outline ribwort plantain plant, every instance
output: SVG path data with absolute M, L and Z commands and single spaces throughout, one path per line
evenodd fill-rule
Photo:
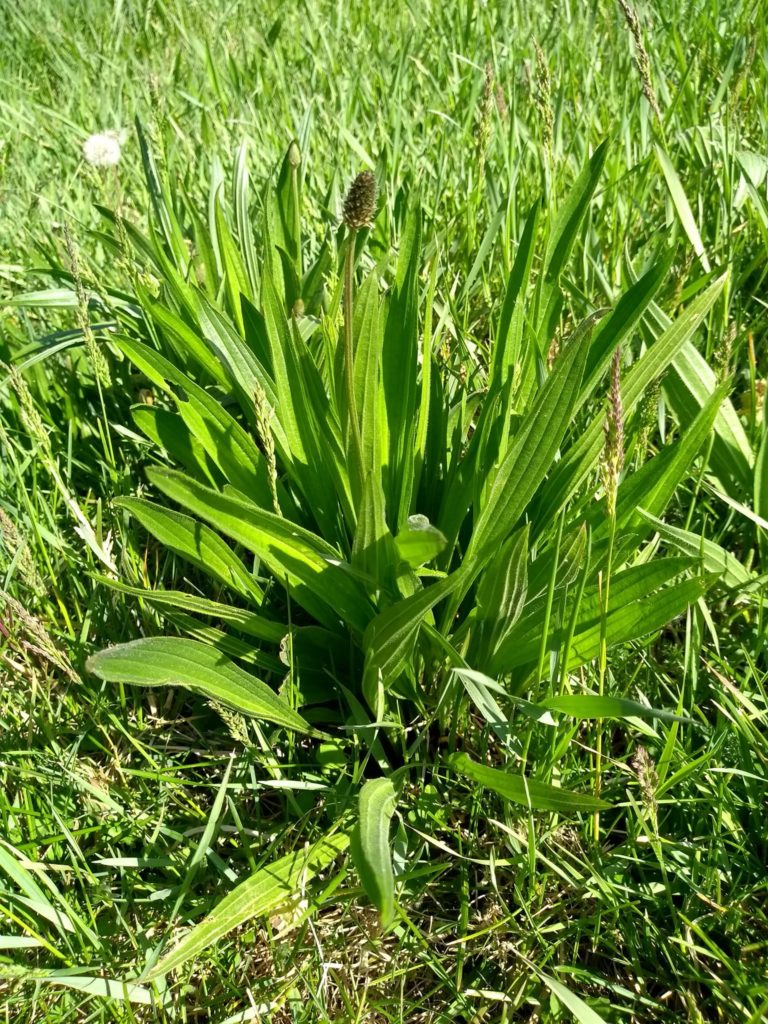
M 699 598 L 716 577 L 715 566 L 694 555 L 651 557 L 654 527 L 710 432 L 724 392 L 719 389 L 685 425 L 679 437 L 622 479 L 616 455 L 608 488 L 609 516 L 599 481 L 607 371 L 620 345 L 626 353 L 668 270 L 664 257 L 646 269 L 610 309 L 596 309 L 566 332 L 562 278 L 604 164 L 605 144 L 595 150 L 560 208 L 546 218 L 538 201 L 525 218 L 506 286 L 492 312 L 488 353 L 469 374 L 455 374 L 441 357 L 440 330 L 446 307 L 436 297 L 435 259 L 425 278 L 424 220 L 417 196 L 377 217 L 375 178 L 365 171 L 355 179 L 342 206 L 343 224 L 317 247 L 301 232 L 303 156 L 294 142 L 263 199 L 258 237 L 254 230 L 244 147 L 236 158 L 232 223 L 219 190 L 212 194 L 208 223 L 164 183 L 139 132 L 154 221 L 146 236 L 106 212 L 115 251 L 127 243 L 142 271 L 131 300 L 120 303 L 115 346 L 156 398 L 133 409 L 134 424 L 153 444 L 157 461 L 146 470 L 151 496 L 126 496 L 117 502 L 141 527 L 209 580 L 207 594 L 153 589 L 105 575 L 104 583 L 159 610 L 175 635 L 146 637 L 96 653 L 89 668 L 104 680 L 150 686 L 182 686 L 261 722 L 275 747 L 285 734 L 338 745 L 348 760 L 350 784 L 340 795 L 324 841 L 255 873 L 153 966 L 152 977 L 173 969 L 254 913 L 268 912 L 349 848 L 364 887 L 387 927 L 397 915 L 389 830 L 405 786 L 412 792 L 425 772 L 488 789 L 531 810 L 589 814 L 610 807 L 601 796 L 568 792 L 538 774 L 530 748 L 530 723 L 552 715 L 586 719 L 664 716 L 644 704 L 581 690 L 572 673 L 614 646 L 657 631 Z M 724 285 L 719 277 L 634 359 L 620 381 L 616 361 L 611 406 L 622 411 L 623 450 L 631 453 L 641 427 L 640 404 L 705 318 Z M 375 262 L 366 253 L 372 230 L 378 239 Z M 611 577 L 609 605 L 599 586 L 606 573 Z M 477 757 L 478 722 L 483 726 L 484 753 Z

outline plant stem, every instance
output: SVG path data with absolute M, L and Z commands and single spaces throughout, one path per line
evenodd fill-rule
M 611 574 L 616 530 L 616 516 L 614 511 L 609 520 L 609 540 L 604 585 L 602 589 L 599 662 L 599 671 L 598 692 L 600 697 L 604 696 L 605 679 L 607 664 L 607 620 L 609 604 Z M 602 724 L 599 718 L 596 724 L 595 757 L 595 796 L 599 797 L 601 790 L 602 744 Z M 593 833 L 596 843 L 599 838 L 599 811 L 595 811 L 593 818 Z
M 357 230 L 349 228 L 348 245 L 345 262 L 344 301 L 343 305 L 344 319 L 345 380 L 347 405 L 353 460 L 352 466 L 353 474 L 353 483 L 357 483 L 360 495 L 362 491 L 362 444 L 356 406 L 354 387 L 353 301 L 355 245 Z

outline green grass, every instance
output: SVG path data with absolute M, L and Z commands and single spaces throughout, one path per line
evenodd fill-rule
M 763 577 L 768 567 L 768 444 L 761 403 L 766 379 L 764 286 L 768 252 L 766 37 L 758 3 L 645 4 L 638 11 L 662 123 L 643 97 L 630 34 L 618 5 L 355 4 L 139 3 L 7 4 L 0 12 L 0 107 L 6 127 L 0 150 L 0 358 L 22 369 L 24 384 L 0 380 L 0 974 L 0 1001 L 7 1021 L 616 1021 L 760 1022 L 768 1015 L 766 881 L 767 643 Z M 247 140 L 254 250 L 262 261 L 262 196 L 294 137 L 301 144 L 304 270 L 329 238 L 335 272 L 343 191 L 357 170 L 376 170 L 381 206 L 361 260 L 391 291 L 408 197 L 422 205 L 418 340 L 431 307 L 433 370 L 468 444 L 495 343 L 505 289 L 531 204 L 543 193 L 542 231 L 561 208 L 587 157 L 607 138 L 605 166 L 560 281 L 565 298 L 554 336 L 561 345 L 583 318 L 618 301 L 639 276 L 661 263 L 654 301 L 623 343 L 625 380 L 660 336 L 726 269 L 730 276 L 693 338 L 710 374 L 691 355 L 643 393 L 629 422 L 624 489 L 639 469 L 682 449 L 696 413 L 723 379 L 731 395 L 657 514 L 671 530 L 648 524 L 638 544 L 634 503 L 615 538 L 616 565 L 703 554 L 719 580 L 669 624 L 563 670 L 564 633 L 541 645 L 544 618 L 558 626 L 584 578 L 585 603 L 598 585 L 571 549 L 570 527 L 589 521 L 597 560 L 608 537 L 599 475 L 593 465 L 566 502 L 560 541 L 557 463 L 527 514 L 532 536 L 528 571 L 543 578 L 532 657 L 503 674 L 504 690 L 464 690 L 419 667 L 420 687 L 387 706 L 390 744 L 407 766 L 385 848 L 393 855 L 395 910 L 388 930 L 376 914 L 377 832 L 367 833 L 373 883 L 358 853 L 299 885 L 301 902 L 254 917 L 165 977 L 147 981 L 146 971 L 240 882 L 357 814 L 360 785 L 375 773 L 369 731 L 320 722 L 335 738 L 325 746 L 179 690 L 100 683 L 85 660 L 110 644 L 191 629 L 149 602 L 117 592 L 95 579 L 114 568 L 122 582 L 225 600 L 227 592 L 156 541 L 114 499 L 139 494 L 164 501 L 146 467 L 180 463 L 142 435 L 130 411 L 150 383 L 125 360 L 106 324 L 146 341 L 147 286 L 171 309 L 167 276 L 147 254 L 129 254 L 95 206 L 117 209 L 142 234 L 151 220 L 135 118 L 143 123 L 183 233 L 195 241 L 196 281 L 228 318 L 238 316 L 213 247 L 206 258 L 215 188 L 241 251 L 244 237 L 236 215 L 237 150 Z M 599 816 L 530 811 L 459 772 L 451 750 L 520 773 L 574 792 L 594 793 L 598 742 L 600 791 L 613 806 Z M 682 717 L 535 721 L 509 698 L 552 699 L 569 690 L 639 700 Z M 78 321 L 62 224 L 71 226 L 97 343 L 107 352 L 111 380 L 99 379 Z M 92 170 L 80 157 L 89 133 L 128 129 L 118 172 Z M 601 427 L 609 381 L 603 371 L 560 448 L 565 465 L 590 421 Z M 438 460 L 426 464 L 419 507 L 437 523 L 443 484 Z M 274 648 L 242 647 L 242 667 L 280 683 Z M 566 597 L 541 570 L 558 546 L 577 566 Z M 268 612 L 302 626 L 307 612 L 271 589 Z M 247 425 L 247 416 L 221 386 L 212 392 Z M 456 569 L 469 534 L 465 523 L 457 552 L 437 569 Z M 546 245 L 536 244 L 532 274 L 540 278 Z M 152 409 L 174 408 L 155 383 Z M 279 454 L 281 482 L 301 493 Z M 459 647 L 464 606 L 450 641 Z M 537 68 L 535 37 L 548 70 Z

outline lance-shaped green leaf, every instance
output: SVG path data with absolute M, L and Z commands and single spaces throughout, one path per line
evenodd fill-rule
M 569 257 L 589 204 L 598 182 L 607 154 L 607 141 L 603 141 L 597 148 L 574 183 L 566 199 L 559 207 L 550 225 L 544 263 L 544 270 L 539 288 L 537 330 L 540 344 L 552 335 L 561 302 L 559 283 L 560 277 Z
M 653 719 L 693 724 L 693 720 L 662 709 L 656 709 L 627 698 L 594 694 L 564 694 L 542 700 L 541 706 L 551 711 L 586 720 L 609 718 L 622 719 L 628 718 Z
M 296 600 L 328 628 L 335 629 L 340 618 L 353 628 L 362 632 L 370 621 L 372 609 L 364 590 L 336 549 L 315 534 L 285 519 L 231 494 L 215 491 L 180 473 L 154 467 L 147 471 L 148 478 L 168 496 L 195 514 L 205 519 L 256 554 L 281 584 L 288 587 Z
M 266 504 L 271 502 L 271 493 L 264 458 L 251 437 L 217 400 L 164 357 L 149 347 L 133 339 L 122 337 L 117 341 L 125 355 L 157 386 L 172 396 L 176 403 L 179 413 L 192 434 L 234 487 Z
M 354 323 L 355 333 L 354 381 L 356 406 L 360 419 L 360 431 L 362 447 L 362 465 L 363 481 L 370 474 L 380 478 L 385 459 L 383 452 L 383 398 L 381 389 L 380 368 L 383 337 L 379 295 L 378 274 L 374 271 L 366 279 L 356 295 Z
M 604 1018 L 594 1011 L 587 1003 L 556 979 L 542 972 L 537 970 L 538 975 L 547 987 L 573 1016 L 577 1024 L 607 1024 Z
M 203 337 L 194 330 L 174 311 L 154 300 L 146 289 L 139 283 L 137 294 L 144 312 L 152 321 L 172 350 L 180 359 L 182 368 L 189 368 L 190 361 L 194 366 L 197 373 L 202 373 L 218 384 L 226 387 L 228 379 L 225 367 L 211 350 Z
M 410 656 L 422 623 L 431 610 L 440 602 L 457 590 L 466 579 L 466 570 L 461 568 L 449 576 L 388 607 L 371 620 L 362 639 L 366 653 L 364 688 L 367 698 L 374 694 L 379 677 L 385 688 L 393 682 Z
M 281 678 L 284 674 L 284 665 L 277 655 L 263 650 L 250 640 L 244 640 L 212 625 L 205 623 L 183 611 L 166 606 L 163 617 L 183 635 L 212 647 L 224 654 L 235 659 L 245 667 L 266 671 Z
M 169 952 L 160 961 L 149 973 L 149 978 L 161 977 L 193 958 L 234 929 L 255 917 L 265 916 L 289 904 L 303 894 L 306 886 L 317 874 L 325 869 L 348 846 L 349 838 L 345 833 L 324 838 L 308 850 L 298 850 L 258 870 L 230 893 Z
M 365 478 L 358 515 L 352 553 L 352 565 L 372 580 L 372 590 L 390 589 L 394 586 L 398 558 L 394 540 L 386 523 L 384 504 L 384 493 L 378 476 L 370 473 Z
M 611 804 L 590 794 L 568 791 L 519 774 L 514 774 L 478 763 L 464 753 L 453 753 L 447 759 L 448 766 L 459 774 L 498 794 L 507 800 L 535 810 L 553 811 L 566 814 L 592 811 L 609 808 Z
M 669 372 L 664 379 L 664 392 L 671 408 L 684 427 L 693 420 L 718 386 L 718 377 L 690 339 L 683 345 L 673 361 Z M 725 397 L 720 406 L 715 423 L 715 437 L 710 457 L 712 470 L 726 483 L 736 484 L 738 490 L 749 491 L 754 458 L 749 440 L 737 412 L 729 398 Z M 644 321 L 651 335 L 658 338 L 670 326 L 671 320 L 655 303 L 651 303 Z
M 384 482 L 387 504 L 393 529 L 397 529 L 409 512 L 414 474 L 414 443 L 417 409 L 419 276 L 421 256 L 421 209 L 414 201 L 409 208 L 400 242 L 400 251 L 395 282 L 385 322 L 381 369 L 386 415 L 389 472 Z
M 32 984 L 37 988 L 50 985 L 68 988 L 82 994 L 84 998 L 95 997 L 112 1001 L 123 1001 L 150 1006 L 156 1005 L 156 996 L 150 989 L 124 979 L 76 974 L 76 970 L 87 970 L 88 968 L 67 968 L 60 970 L 50 970 L 19 967 L 15 965 L 0 966 L 0 978 L 19 984 L 25 982 Z
M 710 273 L 710 265 L 693 212 L 679 177 L 675 168 L 666 152 L 657 144 L 654 148 L 659 163 L 665 178 L 671 198 L 681 224 L 690 242 L 706 273 Z
M 721 292 L 726 279 L 724 274 L 691 303 L 632 367 L 622 382 L 621 393 L 624 416 L 628 418 L 642 398 L 646 390 L 666 369 L 704 319 Z M 597 416 L 579 439 L 561 459 L 542 491 L 541 503 L 554 514 L 576 491 L 596 465 L 604 444 L 603 428 L 604 418 L 602 414 Z
M 489 373 L 489 390 L 500 390 L 511 375 L 519 359 L 524 319 L 524 300 L 533 261 L 534 246 L 542 202 L 537 198 L 527 215 L 515 259 L 508 281 L 492 352 Z
M 351 854 L 365 891 L 378 911 L 384 929 L 390 924 L 394 913 L 394 880 L 389 837 L 390 824 L 396 805 L 396 793 L 392 782 L 384 777 L 367 781 L 360 792 L 358 822 L 352 837 Z
M 340 429 L 335 419 L 317 367 L 297 334 L 295 320 L 288 323 L 276 291 L 273 276 L 265 265 L 262 278 L 262 303 L 274 374 L 277 402 L 274 407 L 277 420 L 281 423 L 290 447 L 281 453 L 292 479 L 306 497 L 313 514 L 326 536 L 332 536 L 337 522 L 337 499 L 350 506 L 349 483 L 344 463 Z
M 248 142 L 245 138 L 239 146 L 233 169 L 233 199 L 238 238 L 243 255 L 243 260 L 252 295 L 258 295 L 260 278 L 251 221 L 249 172 L 248 165 Z
M 244 334 L 244 326 L 241 301 L 242 294 L 251 301 L 253 297 L 243 261 L 238 250 L 225 217 L 221 201 L 221 191 L 219 187 L 214 197 L 215 240 L 231 314 L 241 334 Z
M 141 498 L 126 497 L 115 500 L 115 505 L 126 509 L 162 544 L 211 577 L 216 579 L 257 603 L 261 603 L 263 592 L 241 561 L 225 541 L 206 525 L 184 514 Z
M 486 568 L 477 587 L 475 616 L 472 626 L 472 643 L 469 656 L 470 663 L 483 667 L 487 664 L 521 614 L 526 597 L 527 590 L 528 524 L 505 543 L 500 553 L 499 559 Z
M 181 464 L 190 474 L 199 478 L 210 484 L 215 484 L 224 478 L 203 447 L 179 415 L 153 405 L 139 404 L 131 408 L 131 413 L 137 427 L 176 463 Z
M 464 667 L 455 667 L 452 671 L 461 681 L 472 703 L 503 744 L 517 756 L 522 756 L 522 745 L 513 733 L 509 715 L 505 714 L 493 695 L 493 690 L 507 697 L 506 690 L 494 681 L 480 672 Z
M 201 615 L 210 616 L 229 624 L 239 631 L 253 637 L 273 643 L 279 644 L 289 632 L 288 627 L 281 623 L 270 620 L 261 615 L 230 605 L 194 594 L 180 591 L 153 589 L 132 586 L 109 577 L 93 574 L 93 578 L 98 582 L 114 590 L 137 597 L 158 608 L 189 611 Z
M 606 642 L 609 647 L 647 636 L 663 628 L 703 596 L 716 579 L 712 574 L 685 580 L 664 588 L 655 594 L 638 600 L 635 604 L 609 611 L 606 626 Z M 575 635 L 570 646 L 567 668 L 572 670 L 596 658 L 600 649 L 601 627 L 596 625 Z
M 186 268 L 189 258 L 189 254 L 184 237 L 174 211 L 173 205 L 167 185 L 160 180 L 152 153 L 149 147 L 140 120 L 136 117 L 135 124 L 145 176 L 154 212 L 168 250 L 176 259 L 178 266 Z
M 578 332 L 558 358 L 554 368 L 538 395 L 495 475 L 485 504 L 479 516 L 464 560 L 477 571 L 497 550 L 512 530 L 549 471 L 572 417 L 573 408 L 578 395 L 589 345 L 588 331 Z
M 612 311 L 595 330 L 588 358 L 579 402 L 579 406 L 589 400 L 598 385 L 609 365 L 615 350 L 638 324 L 662 284 L 667 278 L 672 260 L 671 252 L 657 262 L 621 296 Z
M 246 672 L 221 653 L 207 644 L 188 639 L 172 637 L 145 638 L 108 648 L 92 656 L 88 662 L 88 669 L 100 678 L 108 681 L 144 686 L 181 686 L 220 702 L 244 714 L 263 719 L 305 733 L 312 732 L 308 723 L 262 681 Z
M 679 574 L 691 561 L 684 559 L 662 559 L 655 562 L 630 568 L 612 579 L 610 604 L 605 623 L 606 643 L 610 646 L 640 638 L 661 629 L 705 593 L 714 580 L 712 576 L 687 579 L 659 589 L 661 578 L 658 574 L 665 573 L 668 578 Z M 601 634 L 601 615 L 597 588 L 593 588 L 583 597 L 570 646 L 567 668 L 572 669 L 596 657 L 599 651 Z M 536 621 L 533 616 L 526 618 L 523 637 L 513 631 L 499 649 L 490 669 L 495 675 L 534 662 L 540 646 L 540 636 L 535 628 Z M 558 627 L 549 638 L 549 650 L 565 639 L 566 628 Z
M 656 456 L 620 482 L 617 514 L 617 541 L 614 556 L 617 564 L 630 558 L 651 531 L 646 519 L 638 512 L 640 506 L 651 515 L 661 516 L 679 486 L 685 478 L 694 459 L 711 433 L 716 414 L 725 393 L 725 385 L 721 385 L 711 396 L 678 441 L 665 447 Z M 592 524 L 593 551 L 597 552 L 598 559 L 607 549 L 608 523 L 600 505 L 593 505 L 588 517 Z
M 612 575 L 610 588 L 611 606 L 615 609 L 625 604 L 631 605 L 641 598 L 657 590 L 683 573 L 695 570 L 699 564 L 698 558 L 659 558 L 629 567 Z M 511 630 L 505 641 L 514 650 L 537 650 L 547 602 L 547 595 L 543 591 L 528 602 L 521 617 Z M 583 629 L 600 622 L 602 615 L 602 604 L 599 587 L 593 578 L 579 602 L 579 616 L 577 628 Z M 565 581 L 558 578 L 555 593 L 559 597 Z M 564 614 L 567 622 L 572 607 L 567 606 Z
M 736 557 L 720 545 L 706 537 L 666 523 L 642 509 L 638 507 L 638 514 L 652 526 L 662 539 L 685 555 L 693 557 L 700 557 L 705 571 L 721 575 L 722 582 L 725 586 L 735 588 L 749 583 L 754 578 Z

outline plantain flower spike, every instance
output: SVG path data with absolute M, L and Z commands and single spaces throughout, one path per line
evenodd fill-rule
M 343 206 L 343 221 L 350 230 L 356 230 L 368 226 L 372 221 L 377 199 L 377 186 L 374 174 L 370 171 L 363 171 L 356 176 L 348 189 Z
M 291 142 L 288 151 L 288 161 L 291 167 L 296 168 L 301 164 L 302 154 L 298 144 L 295 140 Z

